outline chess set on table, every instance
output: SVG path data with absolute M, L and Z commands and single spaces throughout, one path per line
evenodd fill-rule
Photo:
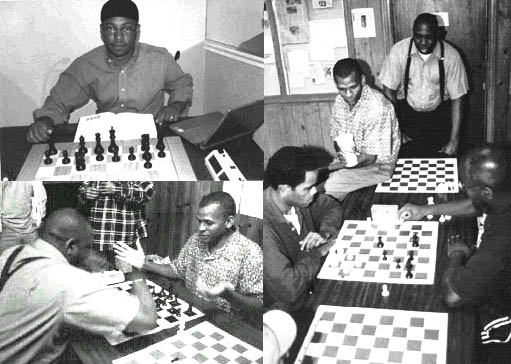
M 167 137 L 149 138 L 148 134 L 142 135 L 141 140 L 115 140 L 115 130 L 110 130 L 110 145 L 106 149 L 102 144 L 100 135 L 96 133 L 96 142 L 86 142 L 83 137 L 78 144 L 72 143 L 61 143 L 37 144 L 32 147 L 18 176 L 18 180 L 67 181 L 100 180 L 160 180 L 193 181 L 197 180 L 181 140 L 179 137 Z
M 433 364 L 446 364 L 448 313 L 441 313 L 380 309 L 355 307 L 345 307 L 320 305 L 317 311 L 294 364 L 307 364 L 318 363 L 331 364 L 335 363 L 350 364 L 374 363 Z
M 125 332 L 121 336 L 111 337 L 105 337 L 108 342 L 112 345 L 116 345 L 129 340 L 135 337 L 151 334 L 166 329 L 175 329 L 177 331 L 181 329 L 186 329 L 206 319 L 204 313 L 193 306 L 193 302 L 186 302 L 180 298 L 174 293 L 172 284 L 170 284 L 168 289 L 164 289 L 160 286 L 149 280 L 145 280 L 151 292 L 156 305 L 157 313 L 159 317 L 157 321 L 158 326 L 154 329 L 144 333 L 131 335 Z M 126 281 L 111 286 L 128 293 L 132 288 L 133 281 Z
M 454 158 L 438 159 L 398 159 L 391 179 L 383 182 L 378 185 L 375 192 L 382 193 L 459 193 L 458 183 L 457 160 Z

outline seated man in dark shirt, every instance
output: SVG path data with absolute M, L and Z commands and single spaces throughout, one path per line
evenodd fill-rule
M 511 363 L 511 344 L 509 340 L 511 325 L 509 318 L 511 314 L 511 157 L 505 149 L 490 145 L 473 149 L 461 159 L 459 170 L 461 185 L 470 199 L 427 207 L 408 205 L 404 206 L 400 212 L 403 217 L 417 219 L 425 214 L 440 214 L 465 215 L 479 212 L 486 214 L 482 233 L 479 238 L 479 247 L 473 252 L 458 235 L 451 237 L 448 249 L 448 269 L 443 273 L 442 284 L 444 300 L 449 307 L 458 307 L 466 305 L 473 305 L 479 307 L 481 339 L 486 357 L 484 363 Z
M 34 121 L 27 134 L 27 140 L 34 143 L 46 141 L 52 133 L 55 124 L 61 124 L 68 121 L 70 113 L 93 100 L 97 103 L 97 112 L 129 112 L 153 114 L 158 123 L 178 121 L 182 112 L 191 101 L 193 81 L 189 74 L 185 74 L 166 49 L 138 42 L 140 30 L 138 7 L 130 0 L 109 0 L 104 5 L 101 12 L 100 34 L 104 45 L 96 48 L 78 58 L 61 74 L 57 83 L 53 88 L 42 107 L 33 112 Z M 163 105 L 165 92 L 170 95 L 167 107 Z
M 264 256 L 264 308 L 269 309 L 280 309 L 290 312 L 300 309 L 308 296 L 313 282 L 321 265 L 322 257 L 326 255 L 333 244 L 342 224 L 342 209 L 338 202 L 326 195 L 316 195 L 317 170 L 318 166 L 312 155 L 307 149 L 298 147 L 284 147 L 275 153 L 269 160 L 265 174 L 269 187 L 264 190 L 263 252 Z

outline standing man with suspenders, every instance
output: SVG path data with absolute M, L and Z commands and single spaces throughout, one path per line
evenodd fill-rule
M 456 155 L 458 148 L 463 105 L 463 96 L 468 92 L 468 84 L 466 72 L 461 58 L 457 50 L 453 46 L 439 38 L 438 20 L 434 14 L 422 13 L 415 19 L 413 27 L 413 36 L 402 40 L 395 44 L 386 58 L 379 77 L 385 94 L 396 106 L 407 157 L 434 157 L 441 153 L 448 155 Z

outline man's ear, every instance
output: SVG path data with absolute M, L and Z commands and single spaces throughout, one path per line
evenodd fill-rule
M 481 191 L 482 194 L 486 200 L 493 200 L 494 198 L 494 192 L 491 187 L 487 186 L 485 186 Z
M 361 84 L 364 85 L 366 84 L 366 77 L 363 73 L 361 76 Z
M 232 228 L 233 225 L 234 227 L 235 221 L 234 215 L 233 217 L 232 215 L 228 217 L 225 222 L 225 227 L 228 229 Z
M 293 189 L 288 185 L 286 184 L 281 184 L 277 186 L 279 187 L 277 188 L 280 193 L 287 193 L 291 190 Z
M 73 258 L 77 256 L 78 256 L 79 250 L 78 242 L 74 239 L 69 239 L 65 241 L 65 249 L 67 256 Z

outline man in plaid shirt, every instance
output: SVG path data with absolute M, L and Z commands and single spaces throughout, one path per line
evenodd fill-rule
M 145 215 L 145 204 L 151 199 L 153 192 L 153 182 L 117 182 L 105 181 L 97 182 L 92 182 L 85 182 L 80 186 L 78 196 L 81 202 L 86 204 L 89 211 L 89 220 L 93 230 L 93 238 L 94 248 L 105 253 L 111 265 L 115 260 L 115 255 L 112 248 L 114 243 L 121 242 L 134 246 L 137 238 L 147 238 L 147 223 Z

